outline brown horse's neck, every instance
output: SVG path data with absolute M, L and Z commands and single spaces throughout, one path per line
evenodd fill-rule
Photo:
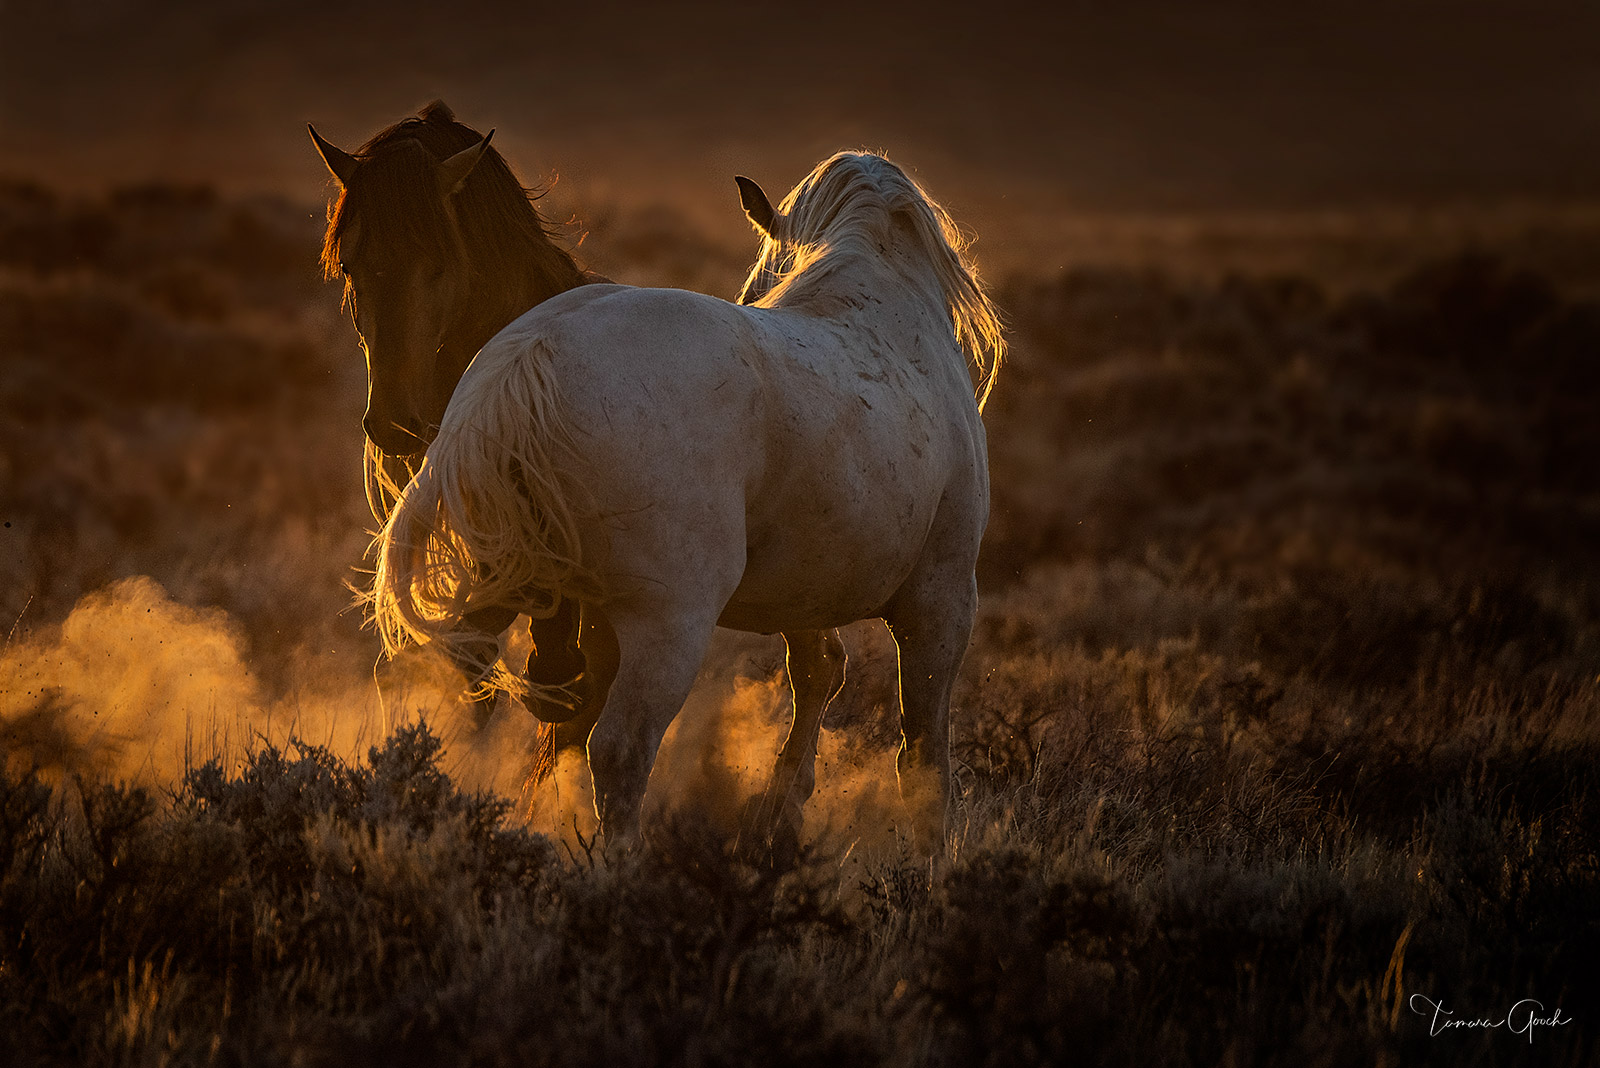
M 525 312 L 553 296 L 580 285 L 602 280 L 579 269 L 570 254 L 547 241 L 532 241 L 516 263 L 500 261 L 474 264 L 471 291 L 460 314 L 446 336 L 440 350 L 441 366 L 450 368 L 458 378 L 476 354 L 494 335 Z

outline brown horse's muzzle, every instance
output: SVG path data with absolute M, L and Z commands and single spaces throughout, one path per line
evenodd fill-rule
M 363 426 L 366 436 L 371 443 L 384 453 L 400 457 L 407 457 L 420 454 L 426 450 L 429 444 L 429 437 L 420 420 L 416 419 L 395 420 L 378 418 L 369 410 L 363 420 Z

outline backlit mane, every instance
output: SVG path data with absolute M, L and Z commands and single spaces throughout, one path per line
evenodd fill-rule
M 797 306 L 827 292 L 829 279 L 841 269 L 864 258 L 882 260 L 881 248 L 895 219 L 903 220 L 938 280 L 957 340 L 978 369 L 977 397 L 981 408 L 988 397 L 1006 348 L 1000 318 L 964 252 L 968 243 L 946 211 L 897 165 L 877 154 L 841 152 L 819 164 L 780 204 L 774 234 L 766 236 L 738 302 L 759 307 Z
M 378 133 L 355 153 L 361 165 L 349 187 L 342 190 L 331 206 L 321 259 L 327 278 L 339 277 L 351 225 L 359 219 L 361 245 L 377 247 L 400 260 L 417 255 L 457 257 L 466 252 L 480 300 L 492 306 L 530 292 L 552 294 L 580 284 L 585 278 L 569 253 L 549 241 L 549 231 L 532 203 L 541 193 L 523 187 L 503 157 L 490 145 L 454 200 L 456 228 L 442 198 L 435 194 L 434 164 L 482 141 L 483 134 L 455 120 L 449 108 L 437 100 L 419 113 Z

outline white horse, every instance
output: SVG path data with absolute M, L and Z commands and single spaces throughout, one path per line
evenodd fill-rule
M 950 218 L 897 166 L 878 155 L 841 153 L 819 164 L 774 211 L 756 183 L 738 178 L 744 208 L 765 238 L 738 305 L 686 291 L 591 285 L 557 295 L 518 318 L 487 343 L 460 380 L 425 460 L 381 532 L 371 607 L 387 648 L 457 638 L 464 614 L 492 607 L 540 614 L 564 596 L 582 603 L 586 658 L 604 702 L 587 747 L 602 834 L 623 841 L 637 833 L 642 798 L 662 737 L 685 701 L 715 627 L 784 635 L 795 717 L 767 789 L 767 833 L 797 834 L 803 804 L 813 791 L 817 735 L 826 705 L 843 683 L 844 650 L 833 627 L 882 617 L 898 645 L 903 741 L 897 766 L 918 849 L 942 852 L 949 790 L 949 702 L 977 607 L 974 570 L 990 507 L 986 436 L 979 414 L 1004 351 L 998 315 L 961 253 L 962 242 Z

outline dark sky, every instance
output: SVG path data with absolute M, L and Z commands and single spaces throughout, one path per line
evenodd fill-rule
M 303 134 L 307 119 L 347 148 L 435 96 L 445 98 L 465 122 L 498 129 L 496 141 L 529 180 L 551 170 L 595 196 L 727 207 L 732 171 L 754 173 L 776 196 L 826 153 L 842 147 L 877 147 L 910 164 L 937 193 L 1056 210 L 1229 208 L 1498 197 L 1600 198 L 1600 3 L 1593 0 L 1354 0 L 1294 3 L 1065 0 L 1051 9 L 976 1 L 930 4 L 686 2 L 641 9 L 590 0 L 564 12 L 552 4 L 397 0 L 0 0 L 0 172 L 89 187 L 162 176 L 321 197 L 325 177 Z

